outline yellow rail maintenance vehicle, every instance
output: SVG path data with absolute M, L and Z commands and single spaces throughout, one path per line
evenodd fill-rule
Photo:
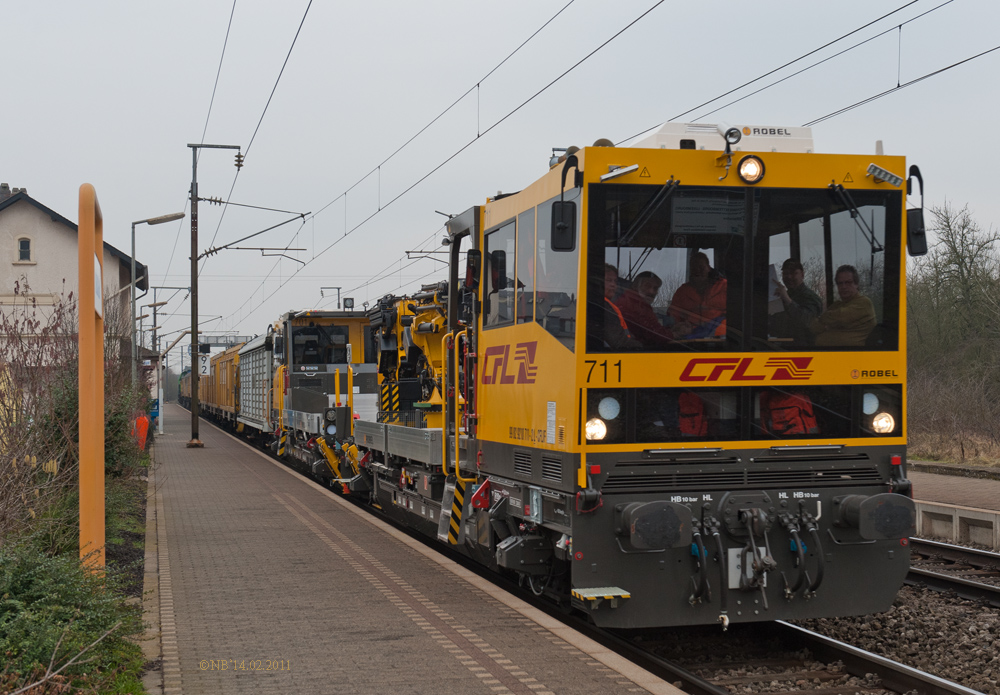
M 341 440 L 345 440 L 345 449 L 351 446 L 346 441 L 351 435 L 351 412 L 374 419 L 377 413 L 377 381 L 372 329 L 364 312 L 344 311 L 292 311 L 285 314 L 261 336 L 249 341 L 239 349 L 239 401 L 238 428 L 241 433 L 269 447 L 281 459 L 329 483 L 336 483 L 336 490 L 352 476 L 341 470 Z
M 907 573 L 915 514 L 906 471 L 905 252 L 926 253 L 922 208 L 907 210 L 907 194 L 921 173 L 898 156 L 816 154 L 809 129 L 668 124 L 633 146 L 618 149 L 606 141 L 554 158 L 547 173 L 519 193 L 499 196 L 448 220 L 446 243 L 450 251 L 450 280 L 411 297 L 385 297 L 370 313 L 379 354 L 380 414 L 354 423 L 363 488 L 384 511 L 543 593 L 588 613 L 597 625 L 620 628 L 741 622 L 861 614 L 887 610 Z

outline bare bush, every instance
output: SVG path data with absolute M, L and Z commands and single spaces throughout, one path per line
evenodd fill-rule
M 50 306 L 40 306 L 22 277 L 14 286 L 15 301 L 0 311 L 0 543 L 12 534 L 19 534 L 46 521 L 51 507 L 63 489 L 76 483 L 77 439 L 76 366 L 77 362 L 76 315 L 72 294 L 64 294 Z
M 995 346 L 1000 334 L 1000 255 L 997 248 L 1000 233 L 982 228 L 965 208 L 959 210 L 947 205 L 929 210 L 933 220 L 930 228 L 937 239 L 927 256 L 911 261 L 907 307 L 909 379 L 908 402 L 910 439 L 914 455 L 947 460 L 994 460 L 1000 457 L 1000 358 Z
M 62 294 L 50 304 L 42 305 L 32 293 L 23 277 L 14 284 L 14 301 L 0 308 L 0 545 L 8 538 L 31 533 L 46 535 L 45 544 L 54 550 L 73 542 L 76 531 L 76 504 L 71 494 L 78 482 L 78 326 L 76 305 L 72 292 Z M 139 468 L 141 454 L 132 436 L 132 422 L 145 408 L 149 388 L 131 383 L 129 315 L 126 302 L 108 301 L 105 306 L 105 464 L 108 475 L 130 475 Z

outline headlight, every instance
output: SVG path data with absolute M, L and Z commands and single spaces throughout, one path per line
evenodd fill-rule
M 764 163 L 760 158 L 753 155 L 748 155 L 739 162 L 738 169 L 739 176 L 746 184 L 754 184 L 760 181 L 764 174 Z
M 329 422 L 335 422 L 336 418 L 336 413 L 335 409 L 326 409 L 325 415 L 325 419 Z
M 337 431 L 336 425 L 332 424 L 331 424 L 326 427 L 326 434 L 329 436 L 335 436 Z
M 586 422 L 585 428 L 586 440 L 603 440 L 607 434 L 607 427 L 604 421 L 598 418 L 592 418 Z
M 863 402 L 862 404 L 864 415 L 872 415 L 876 413 L 879 407 L 879 400 L 877 395 L 873 392 L 865 392 L 863 396 Z
M 621 407 L 619 402 L 616 398 L 608 396 L 601 399 L 598 406 L 598 412 L 601 418 L 608 420 L 614 420 L 620 413 Z
M 895 422 L 893 417 L 889 413 L 883 412 L 875 416 L 872 425 L 872 430 L 878 434 L 887 434 L 892 432 L 895 428 Z

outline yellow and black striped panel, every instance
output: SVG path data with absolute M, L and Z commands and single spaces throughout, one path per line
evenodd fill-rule
M 397 383 L 383 383 L 380 390 L 380 410 L 385 411 L 399 411 L 399 388 Z
M 450 518 L 448 533 L 448 543 L 452 545 L 457 545 L 460 533 L 465 496 L 466 483 L 460 480 L 455 482 L 455 489 Z
M 284 457 L 285 453 L 287 441 L 287 432 L 283 430 L 279 438 L 279 442 L 277 454 L 280 457 Z

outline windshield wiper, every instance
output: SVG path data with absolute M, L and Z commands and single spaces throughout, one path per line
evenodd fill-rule
M 618 238 L 618 246 L 628 246 L 639 231 L 670 196 L 679 185 L 679 180 L 675 180 L 671 178 L 657 191 L 646 205 L 639 213 L 625 232 Z
M 849 209 L 852 218 L 858 227 L 866 237 L 870 244 L 873 252 L 883 252 L 884 248 L 877 239 L 874 232 L 864 219 L 847 190 L 840 184 L 831 183 L 829 187 L 838 197 L 843 205 Z

